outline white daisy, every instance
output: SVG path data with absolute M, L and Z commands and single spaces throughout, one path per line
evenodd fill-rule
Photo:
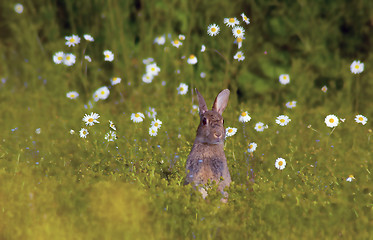
M 284 115 L 281 115 L 276 118 L 276 123 L 280 125 L 280 126 L 284 126 L 288 124 L 291 120 L 288 116 Z
M 180 33 L 178 37 L 180 41 L 181 39 L 182 41 L 185 40 L 185 36 L 181 34 Z
M 105 57 L 104 60 L 106 61 L 110 61 L 111 63 L 114 59 L 114 55 L 113 52 L 109 50 L 105 50 L 103 53 Z
M 71 35 L 73 36 L 66 36 L 65 39 L 67 40 L 65 44 L 65 45 L 70 46 L 68 47 L 74 46 L 80 43 L 80 37 L 76 35 Z
M 234 44 L 235 42 L 238 46 L 238 48 L 239 50 L 242 46 L 243 39 L 246 39 L 244 37 L 240 38 L 242 37 L 239 37 L 235 39 Z
M 88 62 L 92 62 L 92 60 L 90 56 L 86 55 L 85 54 L 84 59 L 88 61 Z
M 205 52 L 206 48 L 205 45 L 202 45 L 201 48 L 201 52 Z
M 41 128 L 37 128 L 35 131 L 36 134 L 41 134 Z
M 116 141 L 116 133 L 113 131 L 109 131 L 109 132 L 105 134 L 105 140 L 109 141 L 108 142 L 112 141 L 112 143 L 115 139 Z
M 159 36 L 155 38 L 154 42 L 158 44 L 159 45 L 164 45 L 166 41 L 165 35 L 161 35 L 163 36 Z
M 215 36 L 219 33 L 220 29 L 220 27 L 216 24 L 213 24 L 209 25 L 207 29 L 207 33 L 211 36 Z
M 71 130 L 69 131 L 71 135 L 75 134 L 75 131 L 73 129 L 69 129 Z
M 68 98 L 72 99 L 76 99 L 79 95 L 79 93 L 75 91 L 71 91 L 67 93 L 66 96 Z
M 242 61 L 246 58 L 245 57 L 242 51 L 238 51 L 234 56 L 234 59 L 237 59 L 238 61 Z
M 182 42 L 177 39 L 173 40 L 171 43 L 174 47 L 179 48 L 179 46 L 182 46 Z
M 151 83 L 154 77 L 152 74 L 148 73 L 144 74 L 142 77 L 142 81 L 146 83 Z
M 281 158 L 277 158 L 275 163 L 275 167 L 280 170 L 283 170 L 285 168 L 286 164 L 286 163 L 285 159 Z
M 61 50 L 60 52 L 56 52 L 53 56 L 53 60 L 55 64 L 61 64 L 63 62 L 64 58 L 64 54 Z
M 233 34 L 235 38 L 239 38 L 237 37 L 243 38 L 245 32 L 244 28 L 240 26 L 237 26 L 233 28 L 232 31 Z
M 91 114 L 90 115 L 86 114 L 85 115 L 82 120 L 83 121 L 84 121 L 86 125 L 92 126 L 96 123 L 98 123 L 100 122 L 96 120 L 100 117 L 99 114 L 91 112 Z
M 206 73 L 205 72 L 201 72 L 200 75 L 201 78 L 205 78 L 206 77 Z
M 21 14 L 23 12 L 24 8 L 22 4 L 18 3 L 16 5 L 15 3 L 14 10 L 15 12 L 19 14 Z
M 251 118 L 248 113 L 249 112 L 245 111 L 241 113 L 239 117 L 239 122 L 244 122 L 242 123 L 246 122 L 248 122 L 252 119 Z
M 332 128 L 338 126 L 339 122 L 338 116 L 337 118 L 335 115 L 328 115 L 328 117 L 327 115 L 325 119 L 325 123 L 328 127 Z
M 137 113 L 132 113 L 131 116 L 131 120 L 136 123 L 142 122 L 143 121 L 145 117 L 143 113 L 139 112 Z
M 74 54 L 70 53 L 64 55 L 63 63 L 67 66 L 71 66 L 75 63 L 76 59 L 76 56 Z
M 94 95 L 95 100 L 97 96 L 98 99 L 94 101 L 97 101 L 100 99 L 103 100 L 107 99 L 110 93 L 110 89 L 109 91 L 108 87 L 104 86 L 96 90 L 95 94 Z
M 115 85 L 120 83 L 121 82 L 121 78 L 117 77 L 112 78 L 110 80 L 112 85 Z
M 322 90 L 325 94 L 326 93 L 328 89 L 327 86 L 323 86 L 321 89 L 321 92 Z
M 356 60 L 350 65 L 350 69 L 353 74 L 359 74 L 364 71 L 364 63 L 359 62 L 361 61 L 356 61 Z
M 286 107 L 290 109 L 297 107 L 296 106 L 297 101 L 291 101 L 286 103 Z
M 257 147 L 257 144 L 254 142 L 253 142 L 249 144 L 248 149 L 247 151 L 251 153 L 255 151 Z
M 188 85 L 184 84 L 185 83 L 180 83 L 179 87 L 177 89 L 179 95 L 185 95 L 188 91 Z
M 87 129 L 83 128 L 81 128 L 81 130 L 79 132 L 81 138 L 86 138 L 86 137 L 89 133 Z
M 224 18 L 224 24 L 225 24 L 230 27 L 234 27 L 239 24 L 239 20 L 238 22 L 237 18 L 233 17 L 235 18 Z
M 156 63 L 151 63 L 153 64 L 148 64 L 146 67 L 146 71 L 149 75 L 150 74 L 154 76 L 157 76 L 161 69 L 158 67 Z
M 192 105 L 192 111 L 191 111 L 194 115 L 194 113 L 198 113 L 199 111 L 199 106 L 197 105 Z
M 94 40 L 94 38 L 89 34 L 84 34 L 83 36 L 85 40 L 90 41 L 88 42 L 93 42 Z
M 353 175 L 349 175 L 349 176 L 346 180 L 346 181 L 351 182 L 356 179 L 355 178 Z
M 155 118 L 157 114 L 156 110 L 155 109 L 155 108 L 150 107 L 147 109 L 150 109 L 145 111 L 145 112 L 148 116 L 150 118 Z
M 151 127 L 153 127 L 157 128 L 157 129 L 161 127 L 162 123 L 163 122 L 158 119 L 154 119 L 151 123 Z
M 150 127 L 149 130 L 149 135 L 152 136 L 156 136 L 158 132 L 158 128 L 154 127 Z
M 243 20 L 246 24 L 250 24 L 250 19 L 248 18 L 247 17 L 243 12 L 241 15 L 241 16 Z
M 189 64 L 193 65 L 197 63 L 197 59 L 195 55 L 191 54 L 188 59 L 187 62 Z
M 226 137 L 230 137 L 236 134 L 237 130 L 237 128 L 227 127 L 226 130 Z
M 364 125 L 366 124 L 368 120 L 367 117 L 364 116 L 359 114 L 360 115 L 356 115 L 355 120 L 357 123 L 362 123 L 360 124 Z
M 279 77 L 279 82 L 284 85 L 288 84 L 290 82 L 290 78 L 288 74 L 281 74 Z
M 154 58 L 150 58 L 152 57 L 144 59 L 143 60 L 143 64 L 148 65 L 154 62 Z
M 110 119 L 109 122 L 109 127 L 114 130 L 117 130 L 115 125 L 114 124 Z
M 263 132 L 265 128 L 266 130 L 268 127 L 268 125 L 264 125 L 264 123 L 260 122 L 256 123 L 256 124 L 254 128 L 255 130 L 259 132 Z

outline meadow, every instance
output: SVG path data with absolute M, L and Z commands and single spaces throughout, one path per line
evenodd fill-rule
M 373 109 L 372 34 L 373 3 L 369 1 L 254 1 L 119 1 L 115 0 L 19 1 L 0 1 L 0 239 L 321 239 L 373 239 L 372 130 Z M 231 90 L 229 102 L 223 115 L 227 132 L 225 151 L 232 180 L 227 204 L 220 202 L 221 195 L 211 183 L 206 200 L 190 185 L 184 186 L 186 160 L 193 144 L 199 120 L 195 87 L 201 92 L 210 108 L 217 93 L 226 88 Z M 283 159 L 283 166 L 278 166 L 278 159 Z

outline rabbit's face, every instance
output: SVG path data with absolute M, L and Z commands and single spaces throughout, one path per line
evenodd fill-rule
M 223 117 L 218 113 L 215 111 L 207 111 L 200 115 L 200 124 L 197 130 L 197 138 L 196 140 L 201 143 L 212 144 L 222 144 L 224 143 L 225 135 L 225 129 L 223 125 L 224 123 Z

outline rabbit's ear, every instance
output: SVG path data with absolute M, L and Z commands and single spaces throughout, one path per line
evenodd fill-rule
M 222 114 L 226 107 L 229 99 L 230 91 L 228 89 L 224 89 L 218 94 L 214 102 L 212 109 L 220 114 Z
M 207 111 L 208 111 L 206 103 L 204 99 L 197 89 L 195 89 L 198 96 L 199 108 L 200 115 L 206 112 Z

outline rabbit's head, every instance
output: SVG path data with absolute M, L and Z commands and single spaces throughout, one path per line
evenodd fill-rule
M 196 142 L 200 143 L 209 144 L 224 144 L 225 134 L 224 121 L 222 115 L 222 113 L 226 107 L 228 102 L 230 91 L 226 89 L 220 92 L 217 96 L 213 104 L 212 110 L 208 110 L 204 99 L 196 88 L 196 92 L 198 96 L 199 106 L 200 123 L 197 131 Z

